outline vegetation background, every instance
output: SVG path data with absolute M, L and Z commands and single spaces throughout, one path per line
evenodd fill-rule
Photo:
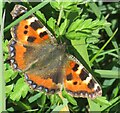
M 69 1 L 63 2 L 57 0 L 50 2 L 46 0 L 42 2 L 6 2 L 0 3 L 1 7 L 2 15 L 1 33 L 5 34 L 3 35 L 1 34 L 3 52 L 4 60 L 4 79 L 1 75 L 0 82 L 1 86 L 0 87 L 0 101 L 2 102 L 0 110 L 2 111 L 6 109 L 9 112 L 13 112 L 17 111 L 22 112 L 31 112 L 29 111 L 40 113 L 47 113 L 62 110 L 66 105 L 70 113 L 75 113 L 79 112 L 87 113 L 90 111 L 98 111 L 104 113 L 104 112 L 115 113 L 119 113 L 120 111 L 120 76 L 119 70 L 120 64 L 119 49 L 120 51 L 120 36 L 118 28 L 120 27 L 120 2 L 101 2 L 103 1 L 95 2 L 85 2 L 84 0 L 80 0 L 72 2 Z M 24 77 L 22 73 L 15 72 L 10 66 L 8 58 L 8 43 L 11 38 L 10 32 L 10 28 L 15 25 L 21 20 L 33 13 L 43 22 L 43 23 L 57 38 L 58 42 L 62 41 L 67 43 L 66 47 L 68 52 L 72 54 L 80 60 L 83 64 L 94 76 L 101 85 L 103 92 L 102 97 L 99 97 L 94 100 L 88 99 L 78 98 L 74 98 L 70 96 L 63 90 L 63 98 L 61 99 L 57 94 L 53 95 L 46 95 L 42 92 L 32 91 L 28 86 L 26 82 L 24 82 Z M 29 12 L 25 15 L 15 21 L 11 17 L 10 13 L 13 8 L 15 4 L 19 4 L 23 5 L 28 8 Z M 4 29 L 2 28 L 4 24 Z

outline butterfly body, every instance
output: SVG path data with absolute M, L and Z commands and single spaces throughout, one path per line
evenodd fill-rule
M 75 97 L 87 97 L 94 98 L 101 95 L 102 91 L 100 86 L 97 82 L 92 76 L 78 60 L 73 56 L 65 52 L 65 46 L 63 45 L 59 45 L 56 40 L 56 39 L 51 33 L 34 15 L 30 15 L 30 16 L 23 20 L 13 27 L 11 29 L 11 34 L 13 38 L 11 40 L 9 44 L 10 59 L 12 66 L 15 70 L 18 70 L 24 72 L 25 78 L 27 82 L 33 89 L 41 91 L 45 91 L 47 93 L 53 93 L 58 92 L 60 91 L 62 87 L 71 95 Z M 27 10 L 24 6 L 18 5 L 16 5 L 11 14 L 12 14 L 13 19 L 18 17 L 26 12 Z

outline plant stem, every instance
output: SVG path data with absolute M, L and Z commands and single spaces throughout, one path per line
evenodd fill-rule
M 118 27 L 113 34 L 109 39 L 103 46 L 97 53 L 90 61 L 91 64 L 96 58 L 97 58 L 99 54 L 107 45 L 115 35 L 117 33 L 118 29 Z
M 63 11 L 63 7 L 62 9 L 61 7 L 58 19 L 57 24 L 59 26 L 61 19 Z

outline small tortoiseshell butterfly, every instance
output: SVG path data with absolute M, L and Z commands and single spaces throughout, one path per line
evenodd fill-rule
M 9 44 L 10 59 L 12 66 L 15 70 L 21 71 L 24 73 L 26 81 L 33 89 L 41 91 L 45 91 L 47 93 L 53 94 L 60 91 L 62 87 L 63 86 L 66 91 L 72 96 L 77 97 L 81 97 L 86 98 L 88 97 L 93 99 L 97 97 L 102 95 L 102 91 L 100 86 L 97 82 L 93 77 L 77 59 L 71 55 L 65 52 L 65 47 L 57 43 L 56 39 L 51 33 L 34 15 L 30 15 L 30 16 L 23 20 L 13 27 L 11 28 L 11 32 L 12 38 Z M 17 18 L 21 15 L 25 13 L 26 13 L 27 9 L 23 6 L 19 5 L 16 5 L 11 13 L 13 19 Z

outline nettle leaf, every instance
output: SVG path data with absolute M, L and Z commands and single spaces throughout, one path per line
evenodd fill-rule
M 6 93 L 7 98 L 11 93 L 13 89 L 13 86 L 15 85 L 12 84 L 10 85 L 5 86 L 6 91 L 5 89 Z
M 47 25 L 53 30 L 55 30 L 56 20 L 52 17 L 48 19 L 50 20 L 47 21 Z
M 77 19 L 76 21 L 72 23 L 68 29 L 68 33 L 67 31 L 66 36 L 68 39 L 73 39 L 88 38 L 93 37 L 97 38 L 101 36 L 98 34 L 99 29 L 106 28 L 104 27 L 111 25 L 107 22 L 102 20 L 96 20 L 92 21 L 92 19 L 86 19 L 88 20 L 81 19 Z
M 74 7 L 77 7 L 77 2 L 70 2 L 70 0 L 66 0 L 67 3 L 61 2 L 60 3 L 60 7 L 61 7 L 66 10 L 70 10 Z
M 87 38 L 86 41 L 89 45 L 91 43 L 94 44 L 99 42 L 99 39 L 95 37 L 89 37 L 91 38 Z M 98 33 L 98 38 L 100 36 Z M 96 35 L 97 35 L 97 34 L 96 33 Z
M 69 20 L 65 19 L 63 23 L 61 25 L 59 29 L 60 33 L 60 35 L 64 35 L 69 24 Z
M 74 31 L 79 28 L 79 26 L 85 21 L 82 19 L 77 19 L 76 21 L 72 23 L 68 29 L 68 32 Z
M 43 13 L 40 12 L 42 11 L 36 11 L 36 15 L 42 20 L 45 22 L 46 22 L 46 19 Z
M 70 2 L 70 0 L 65 0 L 67 1 L 63 2 L 56 0 L 57 1 L 52 2 L 54 1 L 50 2 L 50 4 L 54 9 L 58 11 L 58 10 L 62 9 L 67 10 L 76 9 L 77 7 L 77 2 Z M 67 3 L 66 4 L 66 2 L 67 2 Z
M 72 31 L 74 32 L 70 32 L 68 33 L 67 31 L 66 36 L 69 40 L 70 39 L 75 40 L 73 39 L 79 40 L 81 38 L 86 38 L 88 34 L 76 32 Z
M 59 2 L 53 1 L 51 3 L 50 1 L 50 5 L 56 10 L 59 10 Z
M 16 72 L 11 69 L 7 70 L 5 70 L 4 73 L 4 75 L 6 83 L 12 80 L 17 76 L 18 72 Z
M 24 78 L 20 78 L 20 80 L 19 78 L 15 85 L 13 91 L 10 96 L 10 100 L 11 99 L 14 101 L 19 101 L 22 96 L 23 98 L 26 97 L 27 94 L 29 90 L 29 88 L 28 84 L 25 83 Z

